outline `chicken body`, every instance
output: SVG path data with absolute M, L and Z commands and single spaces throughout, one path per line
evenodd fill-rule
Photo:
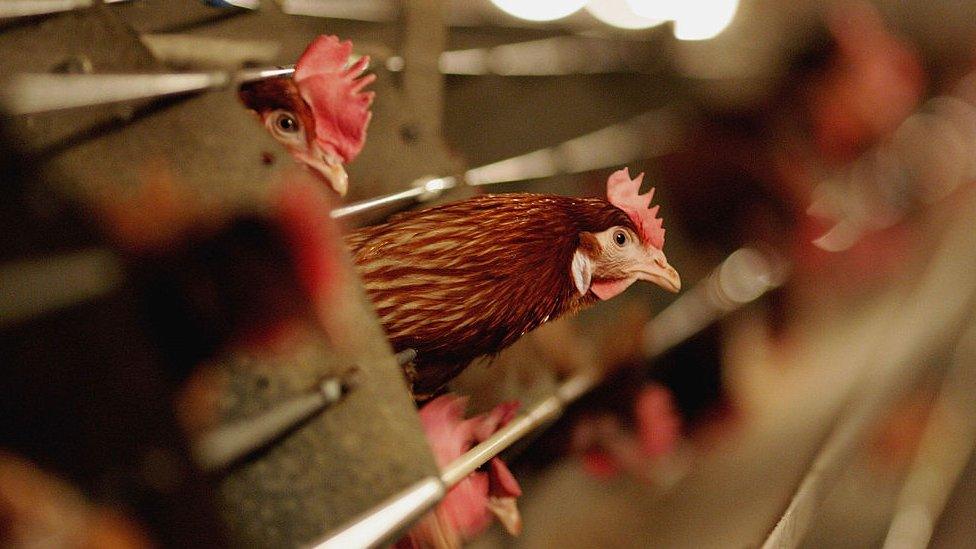
M 624 211 L 602 199 L 525 194 L 486 195 L 418 212 L 407 212 L 379 225 L 363 228 L 345 237 L 358 271 L 395 351 L 413 348 L 419 354 L 408 374 L 416 399 L 428 398 L 479 356 L 496 354 L 539 325 L 617 294 L 638 278 L 650 279 L 633 271 L 638 265 L 654 265 L 664 278 L 655 281 L 675 291 L 681 283 L 658 249 L 641 245 L 638 228 Z M 641 257 L 630 262 L 628 254 Z M 614 245 L 614 238 L 627 242 Z

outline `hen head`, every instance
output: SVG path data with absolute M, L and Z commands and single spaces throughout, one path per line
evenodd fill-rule
M 607 300 L 619 294 L 637 280 L 649 281 L 673 292 L 679 291 L 681 284 L 677 271 L 669 265 L 663 252 L 664 236 L 661 219 L 657 217 L 658 206 L 649 207 L 655 189 L 643 195 L 638 194 L 643 174 L 632 180 L 625 167 L 610 176 L 607 186 L 607 199 L 609 203 L 625 213 L 629 223 L 615 225 L 598 232 L 582 231 L 579 236 L 579 246 L 573 255 L 571 270 L 574 283 L 581 296 L 591 290 L 600 300 Z
M 362 75 L 369 62 L 369 56 L 364 56 L 346 67 L 353 46 L 350 41 L 340 42 L 336 36 L 320 36 L 311 43 L 296 63 L 294 75 L 291 79 L 275 78 L 244 84 L 238 93 L 246 106 L 257 113 L 272 136 L 284 145 L 292 155 L 324 180 L 338 195 L 344 195 L 348 189 L 348 178 L 344 166 L 358 155 L 364 144 L 371 113 L 369 109 L 374 97 L 374 92 L 363 92 L 363 88 L 375 80 L 375 74 Z

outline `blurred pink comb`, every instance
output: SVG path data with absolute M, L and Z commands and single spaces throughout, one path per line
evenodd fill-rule
M 369 56 L 363 56 L 346 69 L 346 64 L 353 48 L 350 41 L 340 42 L 336 36 L 320 36 L 311 43 L 297 62 L 293 78 L 301 96 L 311 109 L 315 122 L 315 139 L 327 150 L 331 149 L 346 162 L 352 161 L 360 152 L 365 142 L 366 132 L 371 116 L 369 109 L 374 97 L 374 92 L 362 92 L 363 88 L 375 80 L 376 74 L 361 75 L 369 63 Z
M 607 184 L 607 197 L 609 202 L 625 212 L 635 224 L 645 245 L 649 244 L 659 249 L 663 248 L 665 231 L 663 227 L 663 220 L 656 217 L 659 209 L 658 205 L 649 208 L 655 189 L 653 188 L 647 193 L 642 195 L 638 194 L 644 176 L 643 172 L 631 181 L 628 168 L 624 168 L 613 173 L 609 178 Z

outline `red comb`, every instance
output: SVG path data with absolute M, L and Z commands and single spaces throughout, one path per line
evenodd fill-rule
M 628 169 L 624 168 L 613 173 L 609 178 L 607 184 L 607 197 L 609 202 L 625 212 L 636 225 L 645 244 L 649 244 L 659 249 L 663 248 L 665 231 L 663 227 L 663 220 L 657 217 L 659 206 L 649 207 L 654 194 L 654 188 L 642 195 L 638 194 L 644 174 L 639 174 L 635 179 L 631 180 Z
M 369 63 L 369 56 L 364 56 L 347 68 L 346 64 L 352 50 L 351 41 L 340 42 L 336 36 L 320 36 L 311 43 L 297 62 L 293 79 L 301 96 L 309 106 L 315 120 L 315 137 L 319 144 L 341 156 L 345 162 L 350 162 L 360 153 L 365 141 L 367 128 L 371 115 L 369 109 L 374 97 L 374 92 L 362 92 L 363 88 L 375 80 L 375 74 L 361 75 Z

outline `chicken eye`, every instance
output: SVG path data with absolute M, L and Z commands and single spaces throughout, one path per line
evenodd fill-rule
M 626 233 L 621 230 L 619 230 L 614 233 L 613 237 L 614 241 L 618 246 L 623 247 L 627 243 L 629 239 Z
M 286 113 L 281 113 L 277 115 L 275 122 L 275 126 L 281 131 L 285 133 L 294 133 L 298 131 L 299 127 L 298 121 L 291 115 Z
M 302 146 L 305 142 L 304 128 L 300 118 L 297 117 L 294 112 L 284 109 L 280 109 L 271 112 L 264 116 L 264 126 L 268 129 L 272 136 L 287 146 Z

